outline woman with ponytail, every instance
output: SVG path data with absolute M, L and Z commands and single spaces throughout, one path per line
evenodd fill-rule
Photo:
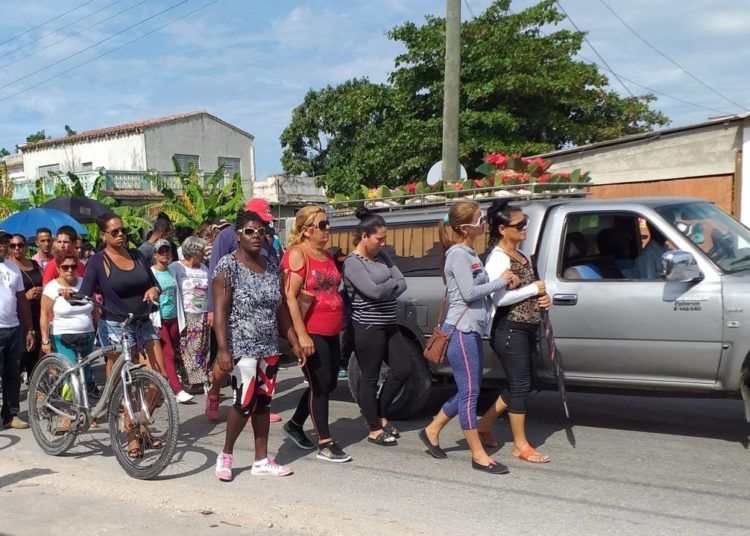
M 525 430 L 527 400 L 531 389 L 532 368 L 531 351 L 535 345 L 542 309 L 548 309 L 551 303 L 543 281 L 537 280 L 531 260 L 517 248 L 525 240 L 528 220 L 521 209 L 496 200 L 488 211 L 491 250 L 487 259 L 487 271 L 491 279 L 510 270 L 520 279 L 520 286 L 513 290 L 506 288 L 498 290 L 491 295 L 495 310 L 490 339 L 492 348 L 498 356 L 505 372 L 507 385 L 494 404 L 479 421 L 479 434 L 485 446 L 493 447 L 498 445 L 492 433 L 492 427 L 499 414 L 507 411 L 514 440 L 513 456 L 532 463 L 549 463 L 549 457 L 538 452 L 527 440 Z
M 439 447 L 439 436 L 444 427 L 457 415 L 466 440 L 472 452 L 472 468 L 493 474 L 507 473 L 508 469 L 491 458 L 484 449 L 477 429 L 476 407 L 483 367 L 482 337 L 489 335 L 491 322 L 492 306 L 489 294 L 503 289 L 516 287 L 517 279 L 509 270 L 501 274 L 492 281 L 474 249 L 475 240 L 486 232 L 486 225 L 479 205 L 472 201 L 458 201 L 452 206 L 448 215 L 448 222 L 458 240 L 446 251 L 444 273 L 446 281 L 448 310 L 441 329 L 445 333 L 452 333 L 445 357 L 452 368 L 458 391 L 452 398 L 447 401 L 434 420 L 418 435 L 434 458 L 446 458 L 446 453 Z M 441 243 L 450 244 L 444 222 L 440 223 Z
M 383 249 L 387 236 L 386 222 L 380 215 L 371 213 L 367 208 L 359 207 L 355 215 L 360 221 L 355 231 L 355 251 L 348 255 L 344 263 L 344 276 L 347 293 L 352 296 L 352 317 L 356 358 L 362 372 L 362 378 L 358 399 L 369 428 L 368 441 L 379 446 L 395 446 L 400 435 L 397 429 L 387 421 L 385 416 L 388 408 L 411 373 L 411 363 L 408 356 L 402 352 L 405 343 L 396 322 L 398 304 L 397 299 L 406 289 L 405 278 Z M 388 363 L 391 373 L 383 384 L 378 397 L 378 383 L 382 362 Z
M 330 462 L 346 462 L 352 460 L 332 438 L 329 428 L 329 397 L 337 385 L 340 356 L 339 335 L 343 325 L 343 302 L 339 292 L 341 277 L 333 258 L 326 250 L 330 235 L 330 224 L 322 208 L 312 205 L 300 209 L 296 214 L 294 226 L 290 234 L 289 246 L 282 260 L 281 267 L 285 298 L 299 342 L 305 355 L 309 356 L 303 370 L 309 385 L 299 402 L 294 415 L 283 427 L 283 434 L 301 449 L 312 450 L 317 446 L 304 434 L 303 427 L 309 415 L 318 436 L 318 458 Z M 303 292 L 314 295 L 312 304 L 303 316 L 297 297 Z

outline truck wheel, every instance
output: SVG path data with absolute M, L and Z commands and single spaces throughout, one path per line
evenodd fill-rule
M 412 372 L 390 406 L 387 417 L 396 420 L 404 420 L 421 410 L 427 401 L 431 384 L 431 375 L 417 343 L 405 337 L 405 346 L 403 350 L 410 359 L 412 366 Z M 348 367 L 348 381 L 350 390 L 355 402 L 359 402 L 358 398 L 361 381 L 361 372 L 356 358 L 353 354 Z M 384 362 L 381 366 L 380 377 L 378 384 L 378 394 L 391 369 Z

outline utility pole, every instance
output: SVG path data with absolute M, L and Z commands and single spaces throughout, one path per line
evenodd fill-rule
M 460 34 L 461 26 L 461 0 L 446 0 L 446 36 L 445 59 L 444 89 L 443 128 L 442 151 L 442 179 L 452 181 L 458 179 L 460 175 L 458 157 L 459 127 L 460 73 L 461 60 L 460 56 L 461 40 Z

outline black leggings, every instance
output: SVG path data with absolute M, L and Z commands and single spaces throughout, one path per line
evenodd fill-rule
M 531 351 L 536 343 L 538 326 L 533 324 L 505 321 L 500 323 L 493 331 L 491 339 L 491 346 L 499 358 L 506 376 L 506 386 L 500 394 L 503 401 L 507 404 L 509 413 L 526 414 L 527 402 L 532 384 L 532 374 Z
M 339 335 L 325 336 L 311 334 L 315 349 L 315 353 L 308 358 L 306 365 L 302 369 L 309 383 L 309 387 L 305 391 L 292 418 L 292 422 L 302 427 L 309 415 L 320 441 L 331 437 L 329 429 L 329 396 L 337 386 L 340 355 Z
M 382 428 L 381 418 L 385 416 L 387 410 L 411 372 L 411 362 L 408 356 L 404 351 L 405 345 L 402 334 L 395 325 L 380 325 L 362 324 L 354 322 L 355 355 L 362 374 L 359 392 L 359 402 L 371 432 Z M 377 391 L 381 365 L 385 361 L 389 365 L 391 373 L 383 385 L 378 399 Z

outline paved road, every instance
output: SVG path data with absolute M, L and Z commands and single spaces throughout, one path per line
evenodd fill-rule
M 499 421 L 495 432 L 502 444 L 494 456 L 511 467 L 510 475 L 494 476 L 471 471 L 469 454 L 456 423 L 449 427 L 442 442 L 450 457 L 440 462 L 427 456 L 415 433 L 451 392 L 437 389 L 423 415 L 398 425 L 405 433 L 398 448 L 382 448 L 367 443 L 364 422 L 342 381 L 332 403 L 332 430 L 355 460 L 341 466 L 320 461 L 285 442 L 274 424 L 270 441 L 281 462 L 292 464 L 297 474 L 280 480 L 251 477 L 250 429 L 246 430 L 236 451 L 237 476 L 233 483 L 219 483 L 213 475 L 215 456 L 223 442 L 225 424 L 205 421 L 201 403 L 180 406 L 182 425 L 177 459 L 158 481 L 144 482 L 128 478 L 112 456 L 104 428 L 84 436 L 72 452 L 58 459 L 41 454 L 30 431 L 0 431 L 0 534 L 149 534 L 153 535 L 216 534 L 472 534 L 667 534 L 748 534 L 750 503 L 750 458 L 747 426 L 740 401 L 626 397 L 612 395 L 570 394 L 575 427 L 565 431 L 556 392 L 532 396 L 530 438 L 554 459 L 544 467 L 513 460 L 507 421 Z M 281 371 L 274 409 L 288 420 L 304 387 L 298 369 Z M 480 399 L 480 408 L 490 403 L 492 392 Z M 229 400 L 222 401 L 222 418 L 229 409 Z

